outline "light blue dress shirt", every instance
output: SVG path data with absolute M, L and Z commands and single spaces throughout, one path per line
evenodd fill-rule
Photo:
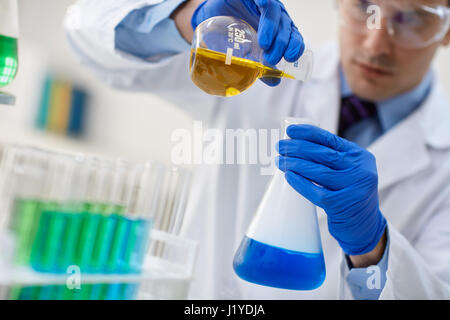
M 131 12 L 121 22 L 115 29 L 115 45 L 116 49 L 153 62 L 158 62 L 175 54 L 191 50 L 190 45 L 180 34 L 173 20 L 169 18 L 171 14 L 184 0 L 169 0 L 156 5 L 150 5 Z
M 173 20 L 168 17 L 184 0 L 170 0 L 160 4 L 147 6 L 131 12 L 116 28 L 115 45 L 117 49 L 149 61 L 161 61 L 177 53 L 188 51 L 191 47 L 181 36 Z M 431 89 L 433 76 L 431 70 L 419 85 L 409 92 L 377 103 L 378 118 L 374 119 L 367 119 L 356 124 L 347 131 L 345 138 L 353 141 L 363 147 L 367 147 L 375 140 L 404 119 L 421 105 Z M 383 256 L 377 266 L 378 270 L 371 268 L 352 268 L 350 261 L 346 256 L 350 270 L 346 278 L 355 299 L 378 299 L 381 292 L 385 285 L 389 251 L 389 235 L 387 232 L 387 245 Z M 342 97 L 352 94 L 341 68 L 340 76 L 341 90 Z M 373 280 L 380 276 L 379 287 L 377 288 L 378 281 Z

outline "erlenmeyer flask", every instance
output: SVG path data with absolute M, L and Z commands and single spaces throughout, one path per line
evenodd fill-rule
M 286 180 L 282 171 L 277 170 L 271 181 L 253 220 L 235 255 L 233 265 L 235 271 L 239 277 L 247 281 L 261 285 L 285 289 L 298 290 L 310 290 L 318 288 L 324 281 L 326 272 L 315 206 L 291 187 Z M 283 128 L 285 133 L 288 126 L 294 124 L 311 124 L 311 122 L 304 119 L 287 118 L 284 122 Z
M 275 66 L 268 64 L 263 57 L 263 51 L 259 46 L 257 32 L 246 22 L 238 18 L 227 16 L 217 16 L 206 20 L 196 27 L 192 43 L 190 65 L 190 73 L 192 81 L 201 89 L 207 93 L 212 95 L 230 97 L 241 93 L 253 85 L 258 78 L 267 77 L 285 78 L 306 81 L 311 77 L 313 61 L 313 53 L 307 49 L 296 63 L 289 63 L 283 59 Z
M 4 87 L 12 82 L 16 75 L 18 66 L 18 47 L 17 43 L 18 33 L 18 7 L 17 0 L 0 0 L 0 87 Z

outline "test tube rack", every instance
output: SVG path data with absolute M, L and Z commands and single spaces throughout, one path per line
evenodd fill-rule
M 186 297 L 196 255 L 196 243 L 178 236 L 182 221 L 190 181 L 188 172 L 177 168 L 168 169 L 157 163 L 135 164 L 127 163 L 121 160 L 99 159 L 91 156 L 55 153 L 25 146 L 13 146 L 4 151 L 0 177 L 1 186 L 0 237 L 0 299 L 39 300 L 81 300 L 162 299 L 181 299 Z

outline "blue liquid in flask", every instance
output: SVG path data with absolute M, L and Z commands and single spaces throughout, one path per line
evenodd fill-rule
M 322 253 L 304 253 L 280 248 L 262 243 L 245 236 L 234 258 L 233 266 L 236 273 L 240 278 L 253 283 L 278 288 L 294 290 L 312 290 L 317 288 L 324 282 L 326 273 L 324 258 Z

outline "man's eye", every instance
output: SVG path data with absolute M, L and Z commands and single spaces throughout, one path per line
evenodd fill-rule
M 358 0 L 358 7 L 361 11 L 366 12 L 367 12 L 367 9 L 373 4 L 369 1 L 367 0 Z
M 419 15 L 417 12 L 413 11 L 405 11 L 403 12 L 397 12 L 394 17 L 394 20 L 397 24 L 414 25 L 418 24 L 420 21 Z

